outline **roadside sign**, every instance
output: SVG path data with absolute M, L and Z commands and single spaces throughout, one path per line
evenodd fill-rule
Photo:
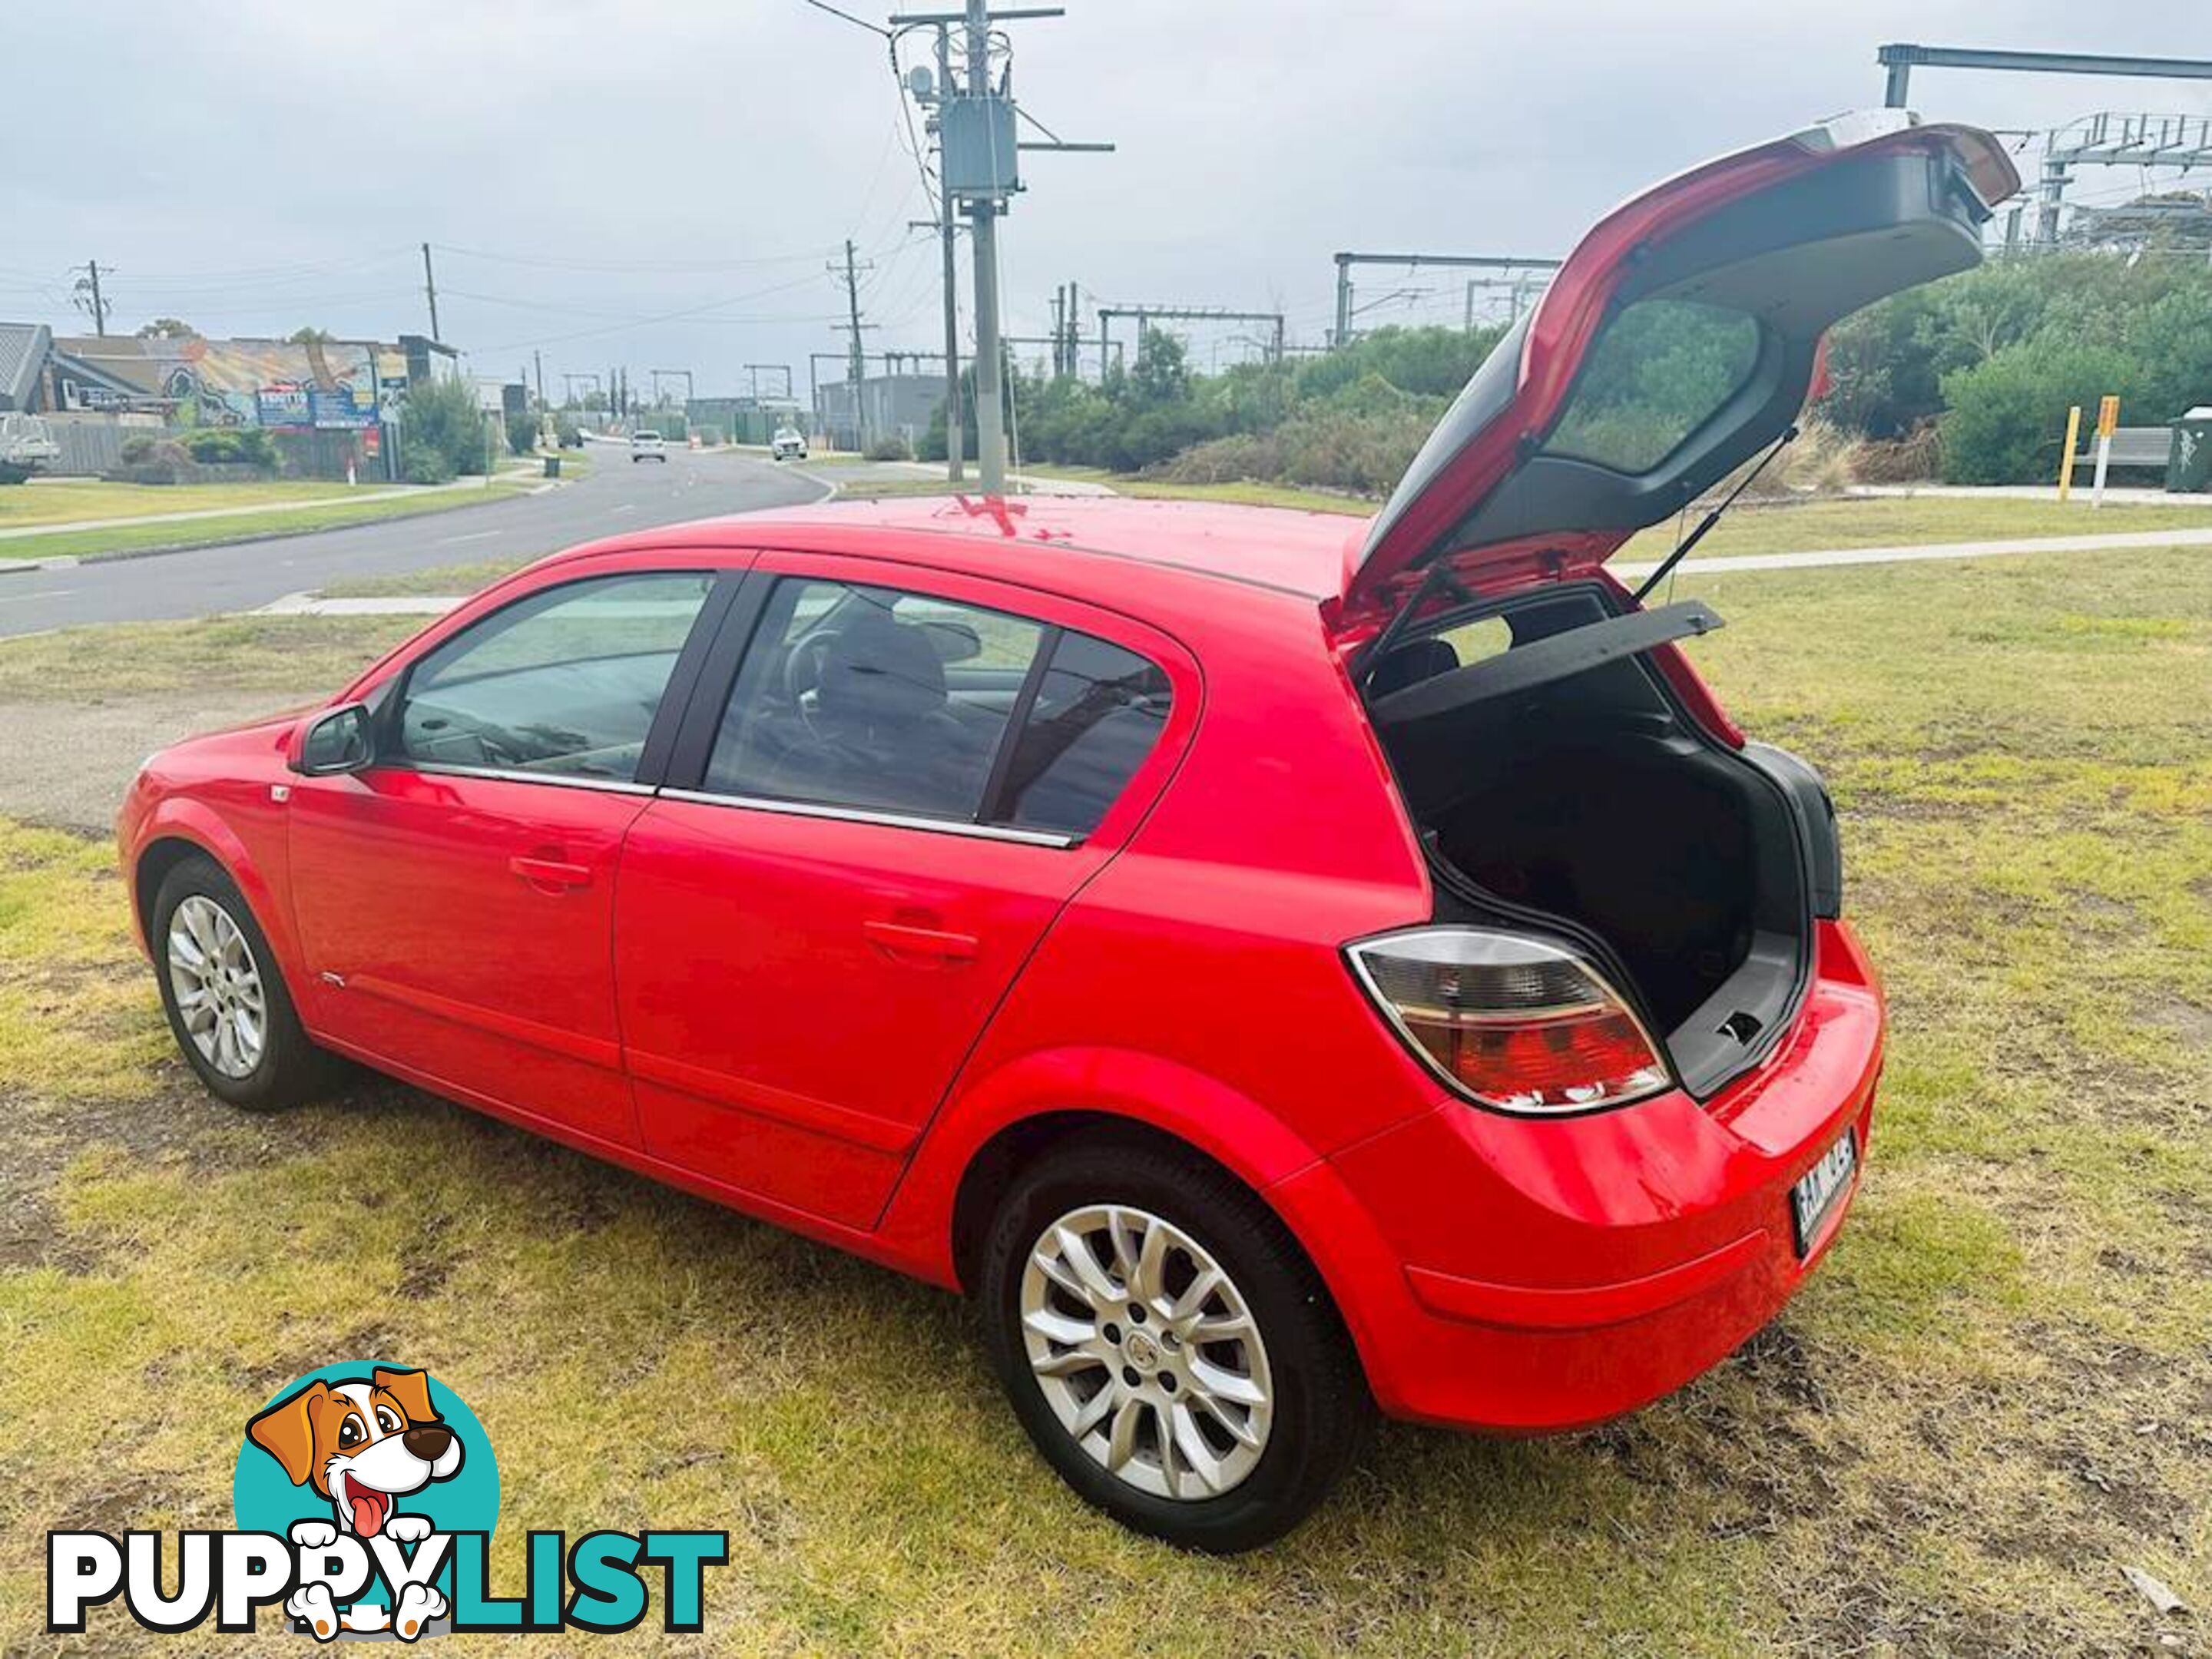
M 2116 431 L 2118 421 L 2119 398 L 2114 395 L 2106 395 L 2100 398 L 2098 413 L 2096 433 L 2100 439 L 2110 439 Z
M 2059 467 L 2057 498 L 2061 503 L 2067 501 L 2070 495 L 2071 482 L 2082 413 L 2081 405 L 2071 405 L 2069 409 Z

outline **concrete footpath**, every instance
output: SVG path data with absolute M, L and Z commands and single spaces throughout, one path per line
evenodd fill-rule
M 2047 553 L 2089 553 L 2158 547 L 2212 545 L 2212 528 L 2179 528 L 2094 535 L 2028 538 L 1972 542 L 1814 550 L 1688 559 L 1677 569 L 1683 574 L 1836 567 Z M 1624 578 L 1650 574 L 1657 563 L 1615 562 L 1607 568 Z

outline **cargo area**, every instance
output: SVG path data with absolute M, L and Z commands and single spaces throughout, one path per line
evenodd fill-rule
M 1791 756 L 1759 744 L 1732 749 L 1692 720 L 1632 637 L 1606 655 L 1607 629 L 1650 623 L 1649 613 L 1618 618 L 1594 584 L 1522 597 L 1394 646 L 1367 686 L 1378 731 L 1437 875 L 1440 916 L 1546 927 L 1583 944 L 1633 999 L 1692 1092 L 1711 1092 L 1763 1054 L 1786 1025 L 1799 999 L 1813 915 L 1835 897 L 1833 818 L 1815 775 Z M 1532 678 L 1514 654 L 1549 641 L 1550 669 Z

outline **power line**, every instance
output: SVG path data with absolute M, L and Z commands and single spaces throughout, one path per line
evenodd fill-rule
M 891 33 L 890 30 L 861 19 L 826 3 L 826 0 L 804 0 L 804 3 L 820 11 L 875 34 L 889 39 Z
M 704 313 L 728 306 L 809 285 L 817 279 L 809 276 L 736 295 L 724 297 L 664 313 L 640 316 L 597 327 L 520 340 L 482 349 L 488 354 L 500 354 L 520 348 L 547 345 L 618 332 L 627 328 L 650 326 L 666 322 L 694 319 L 709 321 L 733 322 L 746 319 L 708 318 Z
M 434 243 L 437 252 L 462 258 L 536 268 L 610 274 L 668 273 L 695 274 L 784 264 L 812 263 L 835 250 L 825 246 L 797 252 L 715 260 L 591 261 L 507 253 Z

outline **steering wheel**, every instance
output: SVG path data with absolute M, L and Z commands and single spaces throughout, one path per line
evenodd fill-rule
M 791 706 L 803 713 L 806 710 L 808 696 L 818 690 L 830 653 L 842 630 L 824 627 L 803 636 L 788 648 L 782 669 L 783 691 Z

